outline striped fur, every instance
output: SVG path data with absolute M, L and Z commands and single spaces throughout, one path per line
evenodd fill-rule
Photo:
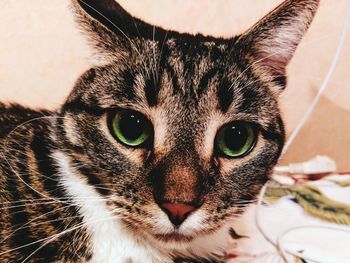
M 77 19 L 105 61 L 82 75 L 62 107 L 54 112 L 36 111 L 16 105 L 0 105 L 0 142 L 2 149 L 0 160 L 0 262 L 100 262 L 104 263 L 127 262 L 222 262 L 225 256 L 224 249 L 230 221 L 238 217 L 255 198 L 262 185 L 267 181 L 273 167 L 276 163 L 284 143 L 284 130 L 278 106 L 278 95 L 286 84 L 285 68 L 298 44 L 312 20 L 318 5 L 318 0 L 287 0 L 255 25 L 245 34 L 228 39 L 174 32 L 150 25 L 130 15 L 112 0 L 71 0 Z M 141 148 L 129 148 L 115 140 L 111 132 L 109 122 L 114 113 L 120 108 L 135 110 L 145 115 L 153 125 L 152 141 Z M 225 158 L 217 153 L 214 143 L 217 131 L 224 125 L 233 121 L 250 122 L 259 131 L 257 143 L 248 155 L 234 159 Z M 158 204 L 161 200 L 189 203 L 199 208 L 178 227 L 174 227 Z

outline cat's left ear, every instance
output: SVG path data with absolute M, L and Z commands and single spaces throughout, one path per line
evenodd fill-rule
M 319 4 L 319 0 L 286 0 L 262 19 L 249 30 L 238 38 L 238 44 L 243 55 L 250 60 L 254 69 L 261 75 L 268 79 L 268 81 L 272 81 L 283 89 L 286 84 L 285 70 L 287 65 L 291 59 L 298 45 L 313 19 Z
M 153 39 L 155 30 L 158 38 L 163 32 L 163 30 L 152 26 L 131 15 L 116 2 L 116 0 L 71 0 L 73 9 L 76 15 L 78 23 L 85 32 L 86 32 L 94 46 L 101 52 L 109 56 L 118 57 L 122 56 L 134 49 L 138 48 L 135 43 L 134 38 L 140 38 Z

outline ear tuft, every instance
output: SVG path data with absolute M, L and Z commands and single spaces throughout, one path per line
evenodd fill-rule
M 249 30 L 239 38 L 238 42 L 246 54 L 253 59 L 253 63 L 263 72 L 271 76 L 273 81 L 278 85 L 285 86 L 285 69 L 292 57 L 297 47 L 310 25 L 317 10 L 319 4 L 319 0 L 286 0 L 262 19 Z
M 125 56 L 132 48 L 136 48 L 133 38 L 151 38 L 155 29 L 154 27 L 131 15 L 114 0 L 72 0 L 72 6 L 78 23 L 84 31 L 88 34 L 89 38 L 94 45 L 101 52 L 106 53 L 110 56 Z M 157 28 L 157 34 L 163 33 L 163 29 Z
M 100 1 L 82 0 L 72 0 L 72 8 L 74 12 L 78 25 L 81 27 L 82 31 L 86 33 L 90 42 L 95 47 L 104 54 L 109 56 L 113 54 L 114 55 L 120 54 L 124 51 L 119 47 L 123 47 L 123 41 L 110 29 L 114 26 L 109 20 L 106 13 L 105 9 L 111 9 L 107 5 L 101 8 L 98 3 Z

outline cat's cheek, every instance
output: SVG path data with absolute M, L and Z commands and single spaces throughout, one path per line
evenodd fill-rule
M 218 157 L 217 160 L 217 164 L 221 172 L 221 174 L 226 175 L 231 175 L 232 171 L 243 166 L 247 163 L 249 163 L 258 156 L 259 156 L 262 151 L 264 151 L 264 147 L 266 146 L 267 142 L 260 134 L 257 139 L 256 143 L 253 149 L 246 155 L 240 158 L 232 158 Z

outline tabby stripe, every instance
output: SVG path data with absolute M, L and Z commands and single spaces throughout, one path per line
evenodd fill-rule
M 90 105 L 85 103 L 82 98 L 79 97 L 67 103 L 62 106 L 63 112 L 68 111 L 74 113 L 78 113 L 85 112 L 95 116 L 101 116 L 105 111 L 106 110 L 102 108 L 97 106 L 98 105 Z
M 234 96 L 234 92 L 232 86 L 232 85 L 226 78 L 222 78 L 224 79 L 221 79 L 219 85 L 217 89 L 217 95 L 219 103 L 220 108 L 223 113 L 226 113 L 232 103 Z
M 11 249 L 26 245 L 31 243 L 35 241 L 29 228 L 22 228 L 13 233 L 8 240 L 9 246 Z M 28 222 L 29 216 L 26 211 L 24 206 L 16 206 L 9 209 L 10 218 L 12 229 L 11 227 L 10 233 L 23 225 Z M 24 185 L 19 180 L 15 174 L 11 173 L 8 177 L 8 193 L 12 196 L 11 200 L 20 200 L 25 199 L 24 193 L 26 189 L 23 189 Z M 21 254 L 21 258 L 29 255 L 32 251 L 38 247 L 38 243 L 30 246 L 26 246 L 20 249 L 15 252 Z M 25 163 L 26 163 L 25 159 L 20 163 L 16 163 L 20 165 L 16 168 L 16 172 L 21 174 L 28 173 Z
M 35 156 L 36 164 L 38 169 L 38 173 L 45 176 L 41 181 L 41 187 L 46 191 L 47 195 L 54 198 L 61 199 L 65 198 L 65 197 L 58 183 L 58 172 L 51 159 L 49 147 L 49 142 L 44 139 L 38 137 L 34 137 L 32 141 L 31 146 Z M 53 204 L 39 205 L 38 208 L 41 214 L 45 214 L 45 220 L 49 222 L 50 226 L 54 229 L 56 233 L 63 229 L 63 223 L 62 214 L 58 211 L 53 211 L 63 206 L 61 202 L 58 202 Z M 49 226 L 46 226 L 47 230 L 50 230 Z M 49 233 L 45 233 L 46 235 Z M 67 200 L 64 201 L 67 202 Z
M 134 88 L 135 81 L 135 77 L 130 70 L 129 68 L 122 73 L 123 83 L 123 89 L 122 96 L 126 98 L 128 100 L 133 100 L 135 97 L 135 86 Z
M 164 45 L 161 58 L 159 63 L 160 65 L 161 71 L 159 75 L 161 76 L 164 75 L 164 72 L 168 73 L 169 77 L 170 76 L 172 83 L 172 87 L 175 94 L 181 91 L 180 88 L 179 80 L 174 68 L 173 67 L 170 63 L 168 59 L 171 55 L 171 53 L 168 46 L 166 45 Z
M 61 191 L 58 185 L 58 171 L 54 165 L 50 155 L 51 152 L 50 147 L 50 142 L 42 138 L 34 137 L 31 144 L 31 147 L 34 153 L 38 168 L 38 172 L 43 175 L 45 175 L 45 180 L 43 180 L 43 185 L 46 191 L 53 197 L 61 198 L 63 196 Z
M 155 79 L 151 78 L 147 78 L 145 82 L 145 86 L 144 90 L 148 105 L 151 107 L 156 106 L 157 102 L 157 98 L 159 89 L 158 90 L 157 83 L 155 83 Z
M 240 102 L 241 102 L 238 106 L 238 107 L 237 111 L 247 113 L 258 114 L 259 108 L 259 103 L 258 103 L 261 96 L 260 92 L 257 90 L 253 88 L 246 88 L 240 90 L 242 98 Z
M 78 165 L 78 170 L 81 174 L 87 178 L 88 182 L 89 185 L 94 186 L 95 186 L 95 190 L 101 194 L 103 196 L 107 196 L 111 193 L 110 192 L 108 189 L 102 188 L 104 187 L 102 182 L 98 175 L 89 169 L 84 167 L 79 167 Z
M 168 64 L 164 67 L 163 71 L 167 72 L 171 79 L 172 85 L 172 86 L 174 93 L 182 92 L 181 91 L 182 89 L 180 87 L 179 79 L 176 73 L 175 72 L 174 68 L 169 64 Z
M 285 88 L 287 84 L 287 77 L 285 76 L 276 76 L 278 77 L 274 77 L 273 82 L 275 82 L 275 83 L 283 88 Z
M 212 68 L 204 74 L 199 83 L 198 90 L 198 94 L 200 97 L 207 88 L 209 83 L 218 73 L 218 69 L 216 68 Z

